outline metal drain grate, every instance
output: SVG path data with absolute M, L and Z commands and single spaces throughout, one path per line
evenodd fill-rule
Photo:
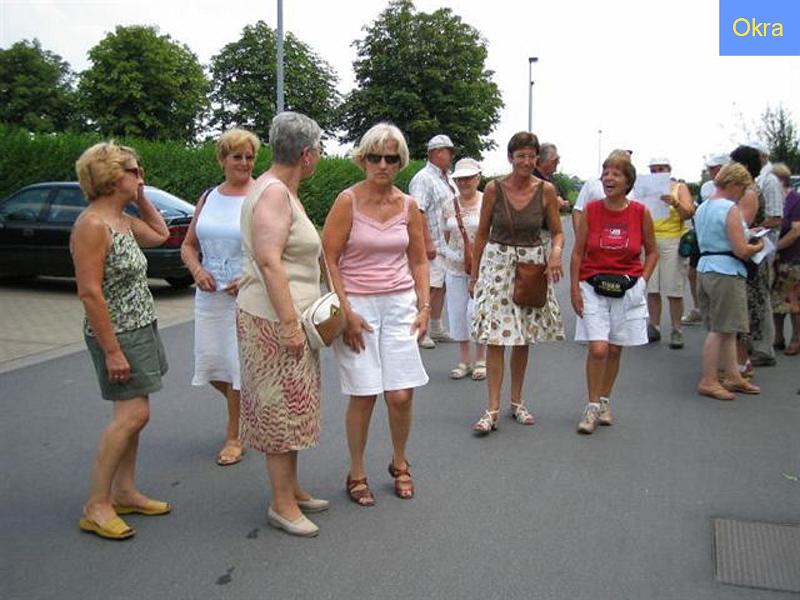
M 715 578 L 720 582 L 733 585 L 783 591 L 800 592 L 800 526 L 734 520 L 730 519 L 714 519 Z

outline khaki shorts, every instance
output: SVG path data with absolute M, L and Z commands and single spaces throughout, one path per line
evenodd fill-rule
M 744 277 L 714 273 L 698 273 L 698 300 L 704 323 L 708 331 L 719 333 L 749 333 L 749 318 L 747 306 L 746 281 Z
M 657 240 L 658 260 L 655 268 L 647 284 L 647 294 L 664 294 L 668 297 L 683 297 L 686 277 L 688 269 L 688 259 L 678 254 L 679 238 Z
M 110 401 L 125 400 L 148 395 L 162 388 L 162 376 L 167 372 L 168 366 L 163 345 L 159 336 L 156 321 L 142 328 L 116 334 L 118 342 L 130 366 L 131 374 L 130 379 L 124 383 L 113 383 L 109 380 L 105 362 L 105 354 L 95 337 L 85 335 L 85 340 L 94 365 L 102 397 Z

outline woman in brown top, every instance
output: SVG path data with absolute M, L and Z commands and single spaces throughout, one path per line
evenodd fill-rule
M 500 406 L 500 394 L 504 372 L 505 346 L 512 346 L 511 363 L 511 414 L 518 423 L 531 426 L 535 421 L 521 398 L 528 357 L 528 345 L 540 341 L 564 340 L 564 333 L 561 315 L 552 287 L 548 285 L 547 300 L 543 308 L 519 307 L 512 300 L 516 262 L 546 264 L 549 282 L 557 282 L 562 274 L 561 257 L 564 241 L 558 210 L 557 196 L 553 185 L 532 175 L 539 149 L 538 137 L 528 132 L 519 132 L 510 139 L 508 146 L 508 159 L 512 166 L 511 174 L 490 182 L 486 188 L 476 237 L 470 287 L 476 301 L 472 324 L 472 337 L 479 343 L 487 345 L 488 408 L 472 428 L 476 433 L 485 434 L 496 429 Z M 548 256 L 541 241 L 540 232 L 545 218 L 551 233 L 551 248 Z

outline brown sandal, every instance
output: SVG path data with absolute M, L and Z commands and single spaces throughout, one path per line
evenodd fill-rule
M 389 474 L 395 479 L 394 486 L 396 495 L 402 499 L 411 499 L 414 495 L 414 484 L 410 472 L 410 464 L 406 459 L 406 467 L 401 469 L 394 466 L 393 461 L 389 463 L 388 470 Z M 400 481 L 399 478 L 404 476 L 409 478 L 407 481 Z
M 349 497 L 352 501 L 360 506 L 365 507 L 374 506 L 375 502 L 374 496 L 367 484 L 367 478 L 353 479 L 348 475 L 346 483 L 347 491 Z M 356 489 L 360 486 L 364 486 L 362 489 Z

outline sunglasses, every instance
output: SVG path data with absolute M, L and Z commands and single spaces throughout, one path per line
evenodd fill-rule
M 398 164 L 401 159 L 400 155 L 396 154 L 385 155 L 377 154 L 367 154 L 365 158 L 369 163 L 374 164 L 379 164 L 383 159 L 387 165 L 391 165 Z
M 132 167 L 130 168 L 124 168 L 124 171 L 133 175 L 137 178 L 141 178 L 144 179 L 144 169 L 141 167 Z

